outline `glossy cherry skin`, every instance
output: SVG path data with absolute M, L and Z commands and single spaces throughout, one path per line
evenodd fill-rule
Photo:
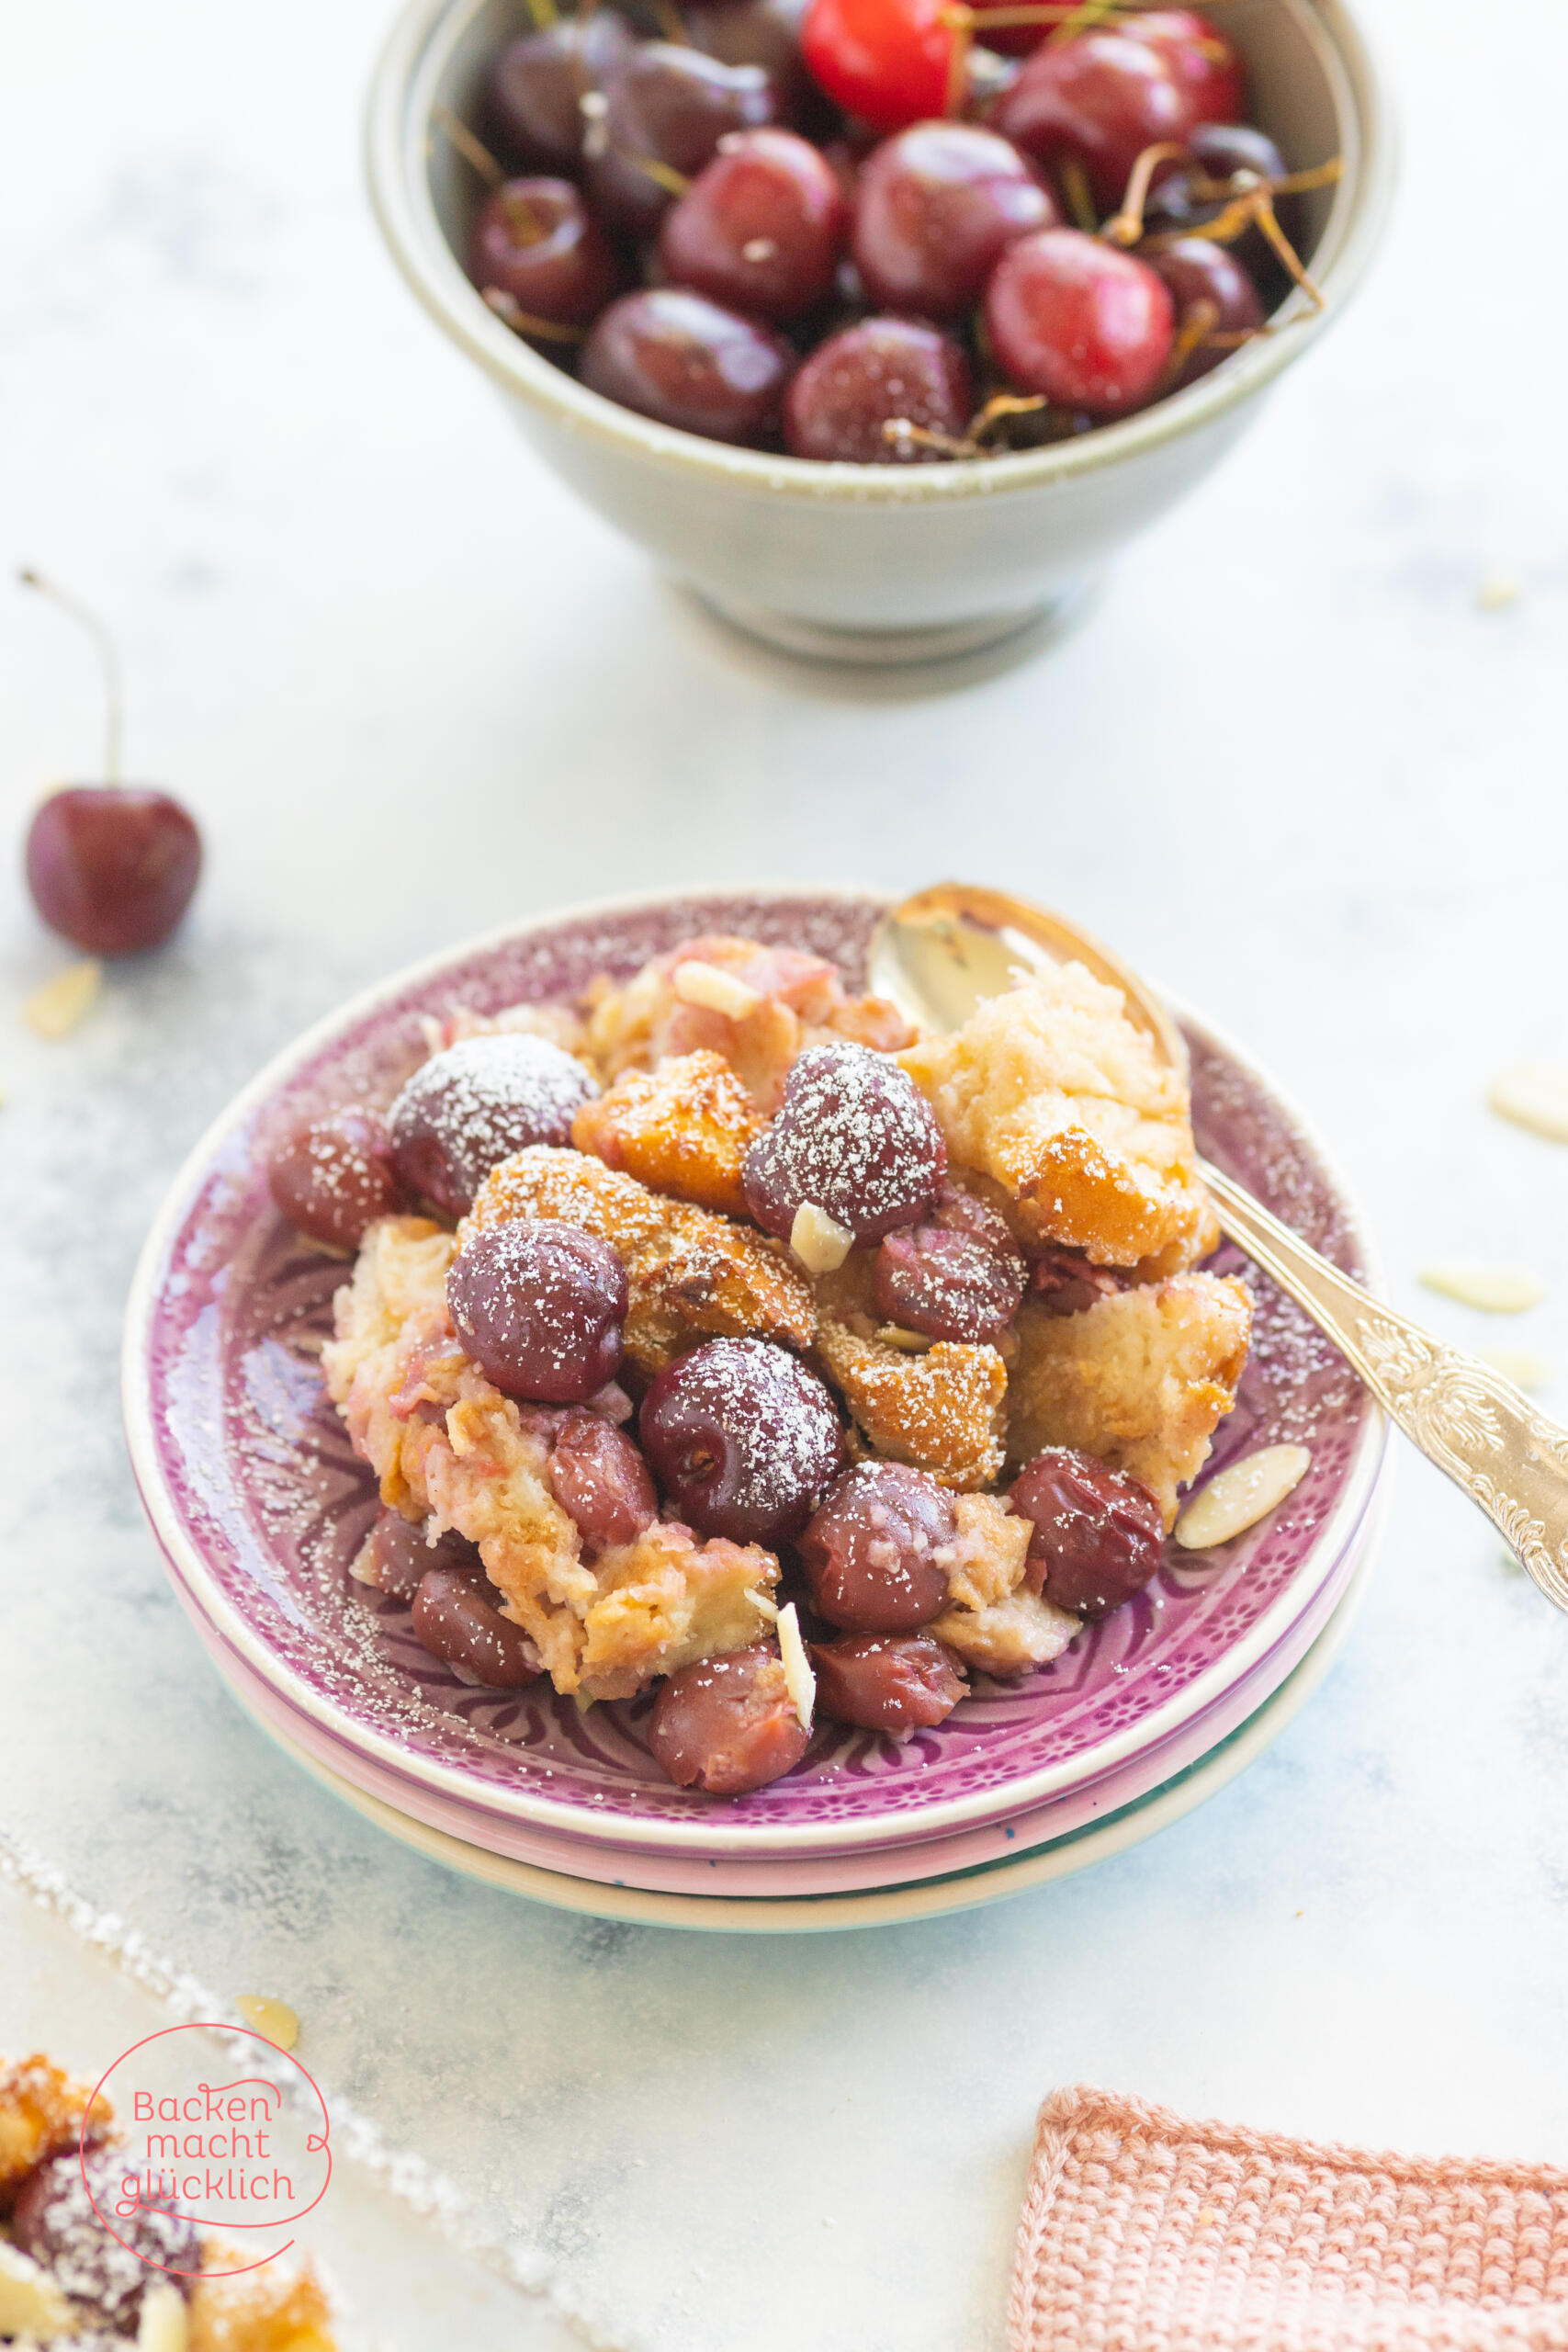
M 1023 391 L 1043 393 L 1057 405 L 1111 419 L 1138 408 L 1154 393 L 1168 357 L 1174 336 L 1174 306 L 1165 283 L 1146 262 L 1075 230 L 1055 229 L 1018 240 L 1004 254 L 987 291 L 985 316 L 992 350 L 1010 380 Z
M 1118 32 L 1088 34 L 1038 50 L 994 111 L 994 127 L 1037 163 L 1048 166 L 1072 156 L 1081 163 L 1102 216 L 1119 207 L 1134 164 L 1144 150 L 1156 142 L 1181 143 L 1199 119 L 1189 94 L 1163 53 L 1150 44 Z
M 784 435 L 791 454 L 802 458 L 880 464 L 938 461 L 943 453 L 883 429 L 900 420 L 955 439 L 963 434 L 975 409 L 968 358 L 953 339 L 919 322 L 879 316 L 857 322 L 825 339 L 803 362 L 790 383 L 784 404 Z
M 848 208 L 838 175 L 818 149 L 792 131 L 768 128 L 726 135 L 714 159 L 665 216 L 659 239 L 659 255 L 670 280 L 740 311 L 783 323 L 821 303 L 830 290 L 848 225 Z
M 768 74 L 777 96 L 780 120 L 816 137 L 831 135 L 835 113 L 807 72 L 799 41 L 807 0 L 697 0 L 683 9 L 684 25 L 693 45 L 727 64 L 760 65 Z
M 957 1532 L 953 1497 L 931 1476 L 908 1465 L 876 1460 L 857 1464 L 838 1481 L 799 1536 L 797 1550 L 817 1612 L 832 1625 L 858 1633 L 892 1634 L 912 1631 L 940 1615 L 949 1600 L 948 1561 L 943 1555 Z
M 1059 1607 L 1092 1620 L 1108 1614 L 1147 1584 L 1162 1564 L 1164 1539 L 1162 1513 L 1156 1498 L 1138 1480 L 1080 1451 L 1050 1447 L 1033 1458 L 1020 1474 L 1008 1494 L 1014 1512 L 1031 1521 L 1032 1529 L 1023 1583 Z
M 810 1741 L 789 1696 L 781 1660 L 772 1647 L 759 1646 L 701 1660 L 678 1671 L 661 1685 L 648 1724 L 649 1746 L 657 1761 L 678 1786 L 696 1786 L 717 1796 L 748 1793 L 783 1776 L 800 1761 Z
M 1211 305 L 1215 314 L 1207 333 L 1223 334 L 1257 331 L 1264 322 L 1263 308 L 1255 286 L 1244 266 L 1228 249 L 1207 239 L 1181 238 L 1170 245 L 1150 253 L 1148 260 L 1167 286 L 1177 307 L 1179 328 L 1200 301 Z M 1177 379 L 1177 388 L 1199 379 L 1230 356 L 1231 345 L 1201 344 L 1189 354 Z
M 521 1219 L 469 1231 L 448 1271 L 446 1297 L 453 1326 L 463 1349 L 496 1386 L 513 1397 L 555 1404 L 581 1404 L 615 1377 L 624 1355 L 623 1329 L 629 1296 L 625 1269 L 609 1245 L 558 1219 Z
M 840 1467 L 843 1450 L 841 1428 L 830 1395 L 818 1376 L 782 1349 L 759 1340 L 710 1340 L 658 1374 L 640 1407 L 638 1426 L 643 1450 L 663 1493 L 680 1517 L 702 1535 L 772 1546 L 799 1532 Z
M 411 1076 L 389 1109 L 389 1125 L 396 1170 L 412 1197 L 427 1199 L 452 1217 L 466 1215 L 483 1181 L 502 1159 L 533 1145 L 566 1147 L 575 1114 L 598 1090 L 587 1067 L 549 1040 L 525 1033 L 495 1033 L 467 1037 L 434 1055 Z
M 859 1634 L 811 1646 L 810 1657 L 816 1676 L 818 1710 L 830 1719 L 905 1739 L 916 1729 L 934 1727 L 945 1719 L 966 1692 L 967 1681 L 952 1653 L 930 1635 L 892 1636 Z
M 498 1611 L 485 1586 L 460 1572 L 432 1566 L 423 1575 L 412 1605 L 412 1631 L 423 1648 L 484 1686 L 505 1689 L 524 1687 L 536 1679 L 541 1669 L 537 1655 L 522 1629 Z
M 549 1481 L 556 1498 L 575 1522 L 592 1553 L 630 1544 L 657 1517 L 657 1496 L 648 1465 L 631 1439 L 596 1412 L 584 1409 L 567 1414 L 555 1438 L 548 1466 Z
M 775 422 L 795 356 L 790 346 L 770 330 L 684 288 L 657 288 L 622 297 L 600 315 L 584 345 L 580 363 L 581 379 L 595 391 L 662 424 L 714 439 L 745 446 L 763 439 Z
M 187 811 L 171 795 L 145 786 L 75 786 L 55 792 L 38 808 L 26 837 L 25 869 L 29 890 L 42 920 L 90 955 L 112 957 L 161 945 L 179 924 L 195 893 L 202 864 L 201 836 Z
M 802 46 L 807 65 L 823 91 L 849 114 L 876 130 L 891 132 L 913 122 L 942 116 L 945 107 L 956 32 L 945 19 L 946 0 L 812 0 L 802 30 Z
M 580 166 L 593 112 L 582 107 L 582 97 L 597 95 L 637 47 L 637 39 L 626 19 L 613 7 L 600 6 L 584 19 L 566 18 L 512 41 L 500 52 L 491 70 L 485 99 L 485 126 L 499 154 L 519 167 L 570 172 Z
M 863 283 L 874 304 L 938 322 L 961 319 L 976 306 L 998 255 L 1016 236 L 1057 223 L 1059 209 L 1018 150 L 993 131 L 960 122 L 929 121 L 911 126 L 880 145 L 864 164 L 857 180 L 852 252 Z
M 1190 8 L 1171 8 L 1131 14 L 1119 21 L 1117 29 L 1155 48 L 1170 66 L 1187 94 L 1195 120 L 1213 124 L 1235 122 L 1242 112 L 1245 95 L 1243 69 L 1238 52 L 1209 18 Z
M 510 181 L 489 197 L 476 218 L 469 251 L 469 276 L 479 288 L 502 289 L 530 315 L 558 324 L 586 327 L 620 288 L 623 274 L 615 252 L 574 185 L 559 178 L 527 177 Z
M 404 1204 L 404 1193 L 392 1167 L 390 1138 L 384 1121 L 377 1114 L 350 1106 L 298 1127 L 270 1157 L 267 1170 L 269 1191 L 278 1211 L 295 1227 L 321 1244 L 347 1252 L 356 1249 L 370 1223 L 397 1212 Z
M 728 132 L 761 127 L 777 119 L 779 96 L 766 72 L 758 65 L 728 66 L 692 47 L 660 41 L 643 43 L 609 83 L 602 133 L 589 143 L 588 187 L 594 206 L 612 224 L 637 236 L 650 234 L 673 199 L 671 188 L 639 167 L 646 159 L 690 178 L 702 171 Z
M 400 1600 L 412 1601 L 424 1575 L 434 1566 L 479 1583 L 488 1581 L 478 1548 L 454 1530 L 446 1530 L 431 1545 L 423 1524 L 408 1521 L 398 1511 L 384 1508 L 352 1566 L 355 1579 Z
M 1250 173 L 1270 183 L 1287 176 L 1287 167 L 1280 150 L 1267 135 L 1245 124 L 1199 123 L 1187 140 L 1188 161 L 1163 164 L 1155 173 L 1144 217 L 1149 228 L 1161 230 L 1198 225 L 1213 218 L 1224 207 L 1225 196 L 1201 197 L 1192 191 L 1194 175 L 1224 187 L 1238 173 Z
M 863 1245 L 916 1219 L 934 1203 L 946 1170 L 946 1146 L 931 1104 L 890 1056 L 854 1043 L 832 1043 L 808 1047 L 791 1066 L 783 1103 L 767 1130 L 748 1150 L 741 1171 L 749 1213 L 763 1229 L 787 1240 L 799 1209 L 808 1204 L 825 1212 Z

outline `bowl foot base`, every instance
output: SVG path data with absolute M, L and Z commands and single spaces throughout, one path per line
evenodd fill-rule
M 855 667 L 905 667 L 934 662 L 987 650 L 1047 625 L 1053 630 L 1074 616 L 1085 598 L 1085 586 L 1078 583 L 1056 595 L 1021 609 L 955 621 L 888 628 L 863 628 L 810 620 L 716 594 L 703 587 L 694 590 L 699 600 L 731 626 L 773 648 L 802 659 Z

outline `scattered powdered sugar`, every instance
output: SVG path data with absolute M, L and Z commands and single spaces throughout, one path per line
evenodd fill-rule
M 434 1056 L 407 1080 L 392 1105 L 389 1122 L 394 1147 L 400 1152 L 414 1146 L 433 1146 L 445 1159 L 456 1189 L 470 1197 L 491 1169 L 514 1152 L 534 1145 L 567 1146 L 575 1112 L 599 1090 L 588 1068 L 549 1039 L 523 1031 L 468 1036 Z
M 789 1234 L 797 1207 L 807 1202 L 862 1242 L 878 1237 L 892 1226 L 909 1220 L 933 1201 L 945 1170 L 945 1149 L 933 1113 L 910 1079 L 889 1057 L 856 1044 L 809 1047 L 790 1069 L 784 1106 L 748 1159 L 746 1182 L 750 1200 L 755 1182 L 770 1229 Z

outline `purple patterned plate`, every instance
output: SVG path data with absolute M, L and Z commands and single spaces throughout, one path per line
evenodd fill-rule
M 721 1801 L 671 1787 L 648 1758 L 642 1734 L 649 1699 L 580 1711 L 551 1694 L 482 1691 L 458 1682 L 411 1640 L 406 1610 L 364 1591 L 346 1570 L 376 1509 L 374 1486 L 322 1396 L 316 1357 L 343 1265 L 303 1245 L 273 1212 L 262 1170 L 269 1141 L 306 1114 L 354 1096 L 385 1102 L 422 1054 L 421 1016 L 571 995 L 601 970 L 622 977 L 694 932 L 730 930 L 831 956 L 855 984 L 880 903 L 863 895 L 759 891 L 583 909 L 448 952 L 359 999 L 285 1052 L 236 1100 L 191 1155 L 148 1239 L 127 1310 L 124 1396 L 132 1466 L 179 1596 L 198 1622 L 294 1710 L 411 1791 L 457 1803 L 477 1845 L 511 1822 L 626 1847 L 727 1855 L 843 1851 L 919 1840 L 1017 1814 L 1119 1768 L 1217 1703 L 1283 1642 L 1343 1559 L 1366 1510 L 1386 1442 L 1381 1417 L 1343 1363 L 1292 1306 L 1259 1277 L 1254 1346 L 1235 1411 L 1222 1427 L 1215 1464 L 1265 1442 L 1306 1442 L 1314 1457 L 1306 1477 L 1269 1521 L 1211 1555 L 1175 1555 L 1148 1590 L 1020 1686 L 982 1685 L 946 1724 L 897 1749 L 876 1736 L 825 1726 L 795 1773 L 747 1799 Z M 1348 1200 L 1296 1118 L 1234 1050 L 1189 1023 L 1199 1144 L 1335 1261 L 1355 1271 L 1368 1254 Z

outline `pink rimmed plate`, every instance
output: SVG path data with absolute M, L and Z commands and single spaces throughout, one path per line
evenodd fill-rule
M 373 1485 L 321 1393 L 316 1356 L 343 1266 L 301 1245 L 271 1208 L 263 1171 L 269 1141 L 309 1111 L 350 1098 L 386 1100 L 423 1053 L 421 1017 L 573 994 L 602 970 L 621 976 L 692 933 L 728 929 L 831 955 L 855 982 L 880 901 L 850 893 L 750 890 L 581 909 L 453 950 L 389 981 L 312 1030 L 257 1077 L 196 1148 L 149 1238 L 127 1311 L 126 1419 L 135 1475 L 178 1594 L 207 1635 L 349 1761 L 482 1847 L 525 1828 L 606 1847 L 716 1858 L 824 1855 L 913 1843 L 1010 1818 L 1120 1770 L 1234 1694 L 1280 1650 L 1340 1567 L 1368 1510 L 1385 1445 L 1381 1417 L 1344 1366 L 1288 1301 L 1259 1281 L 1256 1340 L 1236 1411 L 1223 1427 L 1215 1464 L 1264 1442 L 1306 1442 L 1314 1457 L 1304 1481 L 1270 1521 L 1213 1555 L 1175 1555 L 1149 1590 L 1021 1685 L 982 1687 L 945 1725 L 897 1749 L 874 1736 L 823 1728 L 802 1769 L 750 1798 L 725 1803 L 671 1788 L 649 1761 L 640 1732 L 649 1700 L 581 1712 L 549 1693 L 498 1694 L 464 1686 L 412 1643 L 405 1611 L 366 1595 L 346 1571 L 376 1507 Z M 1368 1249 L 1346 1193 L 1298 1119 L 1235 1049 L 1191 1022 L 1195 1123 L 1202 1148 L 1339 1264 L 1364 1267 Z

